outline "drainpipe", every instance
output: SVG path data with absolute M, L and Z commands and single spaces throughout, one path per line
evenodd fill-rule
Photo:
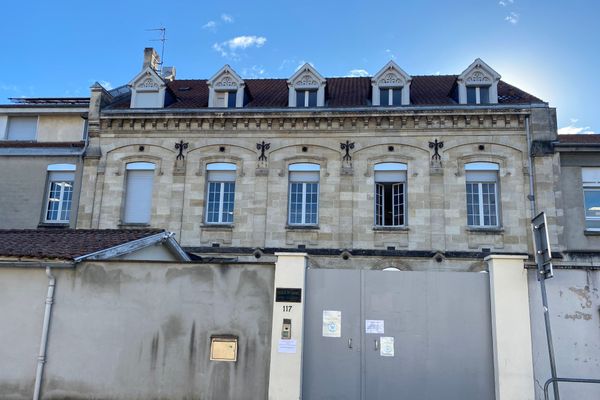
M 42 333 L 37 366 L 33 400 L 39 400 L 44 366 L 46 359 L 46 354 L 48 337 L 52 306 L 54 299 L 54 293 L 56 281 L 55 277 L 52 275 L 50 267 L 46 266 L 46 274 L 48 277 L 48 286 L 45 309 Z
M 547 295 L 546 287 L 544 278 L 538 276 L 538 280 L 540 283 L 540 288 L 542 299 L 545 327 L 548 349 L 551 374 L 553 381 L 554 400 L 560 400 L 557 378 L 556 365 L 551 328 Z M 525 119 L 528 148 L 529 183 L 530 188 L 530 192 L 528 197 L 530 201 L 531 211 L 531 217 L 533 218 L 537 215 L 536 210 L 534 187 L 534 172 L 535 172 L 533 160 L 532 141 L 530 131 L 529 116 L 526 116 Z

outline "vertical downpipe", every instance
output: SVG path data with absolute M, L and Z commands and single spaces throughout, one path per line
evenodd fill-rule
M 43 374 L 44 365 L 46 361 L 46 353 L 49 328 L 51 316 L 52 306 L 54 299 L 54 293 L 56 281 L 55 277 L 51 273 L 50 267 L 46 267 L 46 274 L 48 278 L 48 286 L 47 295 L 45 303 L 45 308 L 41 341 L 36 372 L 33 400 L 39 400 L 40 396 L 40 392 Z

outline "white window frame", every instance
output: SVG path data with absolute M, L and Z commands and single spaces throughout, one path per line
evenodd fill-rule
M 126 166 L 125 187 L 124 200 L 123 202 L 122 223 L 126 225 L 147 225 L 151 223 L 152 217 L 152 208 L 154 189 L 154 172 L 156 169 L 156 164 L 152 162 L 129 162 Z M 149 214 L 147 220 L 141 221 L 132 221 L 127 212 L 128 202 L 131 198 L 129 192 L 131 190 L 129 180 L 131 171 L 152 171 L 152 186 L 150 189 L 150 199 L 146 199 L 150 203 L 146 205 L 149 207 Z
M 234 221 L 235 197 L 235 182 L 237 166 L 232 163 L 209 163 L 207 166 L 207 181 L 206 196 L 205 219 L 205 224 L 216 225 L 231 225 Z M 211 205 L 210 198 L 210 192 L 211 184 L 215 184 L 218 185 L 218 192 L 219 198 L 216 204 L 218 216 L 217 221 L 209 221 L 210 215 L 209 209 Z M 226 184 L 233 184 L 232 200 L 231 221 L 226 221 L 223 217 L 228 213 L 224 211 L 225 201 L 225 188 Z M 211 178 L 211 171 L 222 171 L 221 177 L 215 178 Z M 228 176 L 232 173 L 233 176 Z
M 287 220 L 289 226 L 314 226 L 318 225 L 319 217 L 320 189 L 320 165 L 312 163 L 295 163 L 288 166 L 289 174 L 288 197 L 288 216 Z M 294 184 L 302 184 L 300 193 L 301 195 L 301 222 L 292 222 L 292 188 Z M 312 184 L 316 185 L 316 193 L 317 197 L 316 202 L 316 213 L 314 222 L 307 222 L 307 188 L 309 184 L 312 185 Z M 296 172 L 303 172 L 316 175 L 316 180 L 300 179 L 296 180 L 291 173 Z
M 221 90 L 215 90 L 215 98 L 218 103 L 219 97 L 222 93 L 224 96 L 224 104 L 222 105 L 217 105 L 214 107 L 219 108 L 235 108 L 238 106 L 236 105 L 237 99 L 237 91 Z M 234 99 L 234 103 L 233 107 L 230 107 L 229 104 L 230 96 Z
M 488 162 L 474 162 L 465 164 L 465 195 L 468 196 L 468 192 L 466 188 L 468 184 L 477 185 L 478 204 L 478 214 L 479 224 L 469 224 L 468 217 L 468 197 L 466 197 L 467 215 L 467 226 L 477 228 L 500 228 L 499 186 L 499 164 Z M 494 212 L 496 223 L 494 224 L 485 224 L 485 205 L 483 199 L 483 184 L 494 184 Z M 486 173 L 495 175 L 494 179 L 489 179 L 489 178 L 469 180 L 469 174 Z M 491 214 L 487 216 L 491 219 Z
M 73 164 L 52 164 L 47 167 L 48 174 L 47 185 L 45 200 L 44 216 L 43 219 L 44 223 L 53 224 L 68 224 L 70 221 L 70 216 L 73 209 L 75 190 L 74 191 L 76 166 Z M 53 183 L 58 183 L 60 190 L 58 198 L 54 200 L 58 202 L 57 219 L 49 219 L 48 216 L 50 209 L 52 189 Z M 71 187 L 71 196 L 67 213 L 67 218 L 60 218 L 64 211 L 63 209 L 68 202 L 65 200 L 66 188 Z
M 407 181 L 406 177 L 407 173 L 407 165 L 403 163 L 393 162 L 387 163 L 379 163 L 374 166 L 375 196 L 374 210 L 375 214 L 374 223 L 375 227 L 405 227 L 407 224 Z M 386 225 L 385 220 L 386 209 L 385 208 L 385 183 L 392 184 L 392 224 Z M 396 197 L 401 194 L 403 200 L 400 215 L 396 211 L 399 206 L 396 202 Z M 385 174 L 391 176 L 398 175 L 391 180 L 377 178 Z M 393 222 L 402 214 L 402 224 L 396 224 Z M 402 189 L 397 191 L 395 190 L 402 185 Z
M 583 205 L 584 211 L 585 229 L 588 231 L 600 231 L 600 227 L 592 227 L 588 225 L 588 222 L 596 222 L 600 224 L 600 217 L 595 217 L 587 216 L 587 206 L 585 196 L 586 191 L 596 192 L 600 192 L 600 168 L 587 168 L 583 167 L 581 171 L 582 177 L 582 183 Z
M 304 90 L 296 90 L 296 95 L 298 95 L 298 93 L 304 93 L 304 105 L 298 105 L 297 103 L 297 107 L 302 107 L 306 108 L 311 107 L 317 107 L 318 99 L 318 90 L 316 89 L 306 89 Z M 315 93 L 315 104 L 314 106 L 310 106 L 310 94 L 311 92 Z
M 382 96 L 386 91 L 387 93 L 388 99 L 387 103 L 389 103 L 383 106 L 400 106 L 402 105 L 402 101 L 403 91 L 404 90 L 403 86 L 398 86 L 396 87 L 381 87 L 379 88 L 380 94 L 380 106 L 382 103 Z M 393 91 L 395 90 L 399 90 L 400 92 L 400 104 L 394 104 L 393 99 Z
M 475 103 L 468 103 L 468 94 L 467 97 L 467 104 L 478 104 L 476 105 L 483 104 L 490 104 L 491 102 L 490 95 L 491 89 L 492 91 L 491 85 L 476 85 L 478 86 L 472 85 L 467 85 L 467 92 L 469 88 L 470 89 L 474 88 L 475 90 L 476 99 Z M 481 98 L 480 89 L 483 87 L 488 89 L 488 102 L 486 103 L 481 103 Z

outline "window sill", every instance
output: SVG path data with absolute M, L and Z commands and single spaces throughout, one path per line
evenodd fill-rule
M 52 228 L 65 229 L 70 227 L 70 223 L 66 222 L 67 223 L 61 223 L 43 222 L 38 224 L 38 228 Z
M 505 230 L 501 227 L 482 227 L 466 226 L 465 230 L 470 233 L 489 234 L 503 234 Z
M 122 229 L 126 229 L 131 228 L 131 229 L 148 228 L 152 226 L 148 223 L 121 223 L 117 226 Z
M 587 236 L 600 236 L 600 228 L 599 230 L 591 229 L 585 229 L 584 231 L 584 235 Z
M 232 224 L 217 224 L 203 223 L 202 225 L 201 223 L 201 228 L 207 230 L 225 230 L 230 231 L 234 229 L 234 225 Z
M 373 226 L 372 229 L 374 231 L 382 231 L 384 232 L 389 231 L 393 232 L 396 231 L 409 231 L 409 228 L 406 226 Z
M 288 230 L 318 230 L 320 229 L 319 225 L 286 225 L 285 229 Z

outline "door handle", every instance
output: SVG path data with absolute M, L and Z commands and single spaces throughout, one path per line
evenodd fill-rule
M 352 349 L 352 338 L 349 338 L 348 341 L 348 348 Z
M 375 339 L 374 342 L 374 350 L 377 351 L 379 346 L 379 344 L 377 339 Z

